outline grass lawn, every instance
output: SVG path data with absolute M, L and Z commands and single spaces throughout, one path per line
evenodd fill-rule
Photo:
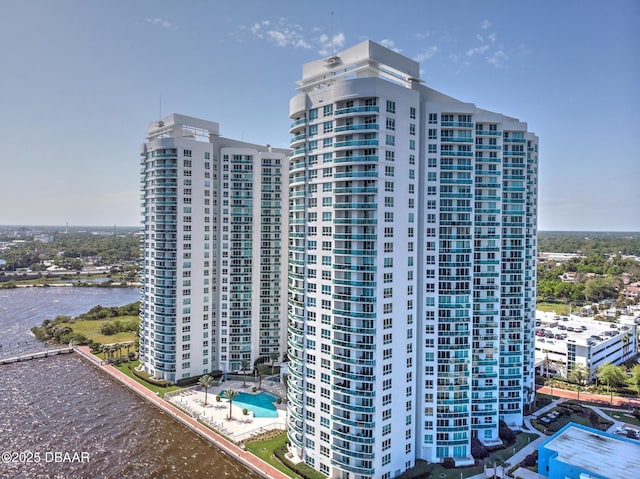
M 137 321 L 139 318 L 132 316 L 123 316 L 119 317 L 102 320 L 81 320 L 69 323 L 60 323 L 61 327 L 69 326 L 75 333 L 84 335 L 89 339 L 97 343 L 104 344 L 120 343 L 136 340 L 136 335 L 132 332 L 121 332 L 111 335 L 104 335 L 100 333 L 102 325 L 109 322 L 114 322 L 116 319 L 122 322 L 127 322 L 133 320 Z
M 640 421 L 635 417 L 624 410 L 615 410 L 605 409 L 601 408 L 602 412 L 611 418 L 626 423 L 635 425 L 640 427 Z
M 518 451 L 540 436 L 536 434 L 528 433 L 520 433 L 516 435 L 516 443 L 509 447 L 493 452 L 478 465 L 461 468 L 446 469 L 440 464 L 430 464 L 426 465 L 426 471 L 431 479 L 456 479 L 465 478 L 483 473 L 484 469 L 484 464 L 486 464 L 488 469 L 492 469 L 494 462 L 500 466 L 514 454 L 514 450 Z M 425 476 L 413 476 L 409 473 L 406 477 L 427 477 Z
M 559 315 L 564 315 L 568 316 L 570 313 L 570 306 L 567 304 L 561 303 L 541 302 L 536 303 L 536 309 L 541 311 L 548 312 L 554 312 Z
M 283 432 L 282 434 L 272 439 L 263 441 L 247 442 L 245 445 L 246 450 L 250 451 L 250 452 L 284 473 L 295 479 L 301 478 L 296 474 L 280 462 L 274 455 L 274 450 L 285 445 L 286 444 L 287 436 L 286 432 Z
M 115 367 L 123 373 L 148 389 L 154 392 L 158 392 L 161 397 L 166 393 L 182 389 L 178 386 L 160 387 L 144 381 L 136 376 L 132 373 L 129 367 L 133 368 L 139 366 L 139 361 L 134 361 L 121 363 Z

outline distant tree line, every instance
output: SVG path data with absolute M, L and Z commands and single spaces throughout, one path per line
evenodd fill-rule
M 615 254 L 640 256 L 640 233 L 636 232 L 626 233 L 612 232 L 560 232 L 538 231 L 538 251 L 543 252 L 570 253 L 613 255 Z
M 38 241 L 26 241 L 10 248 L 1 254 L 6 263 L 0 266 L 0 270 L 12 271 L 22 268 L 28 268 L 34 271 L 42 271 L 46 268 L 42 262 L 48 261 L 70 270 L 81 269 L 84 263 L 83 258 L 93 257 L 97 266 L 110 265 L 125 262 L 137 261 L 140 257 L 140 241 L 138 237 L 131 234 L 120 236 L 100 236 L 87 233 L 54 233 L 52 242 L 46 243 Z

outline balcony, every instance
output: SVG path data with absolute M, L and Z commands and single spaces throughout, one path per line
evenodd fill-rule
M 375 130 L 379 129 L 379 126 L 376 122 L 371 124 L 367 124 L 347 125 L 339 126 L 335 128 L 335 132 L 352 131 L 371 130 Z
M 335 148 L 347 147 L 366 146 L 377 146 L 379 142 L 377 139 L 369 139 L 367 140 L 351 140 L 347 141 L 337 142 L 334 145 Z
M 361 113 L 379 112 L 379 106 L 362 106 L 360 107 L 353 107 L 338 109 L 334 111 L 334 116 L 338 116 L 346 114 Z

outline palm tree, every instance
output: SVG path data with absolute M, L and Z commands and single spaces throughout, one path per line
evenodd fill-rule
M 579 398 L 581 387 L 584 383 L 588 376 L 588 372 L 583 364 L 573 362 L 571 370 L 568 376 L 569 381 L 577 385 L 577 401 Z
M 279 356 L 279 352 L 272 352 L 271 354 L 270 352 L 270 357 L 272 364 L 271 363 L 272 371 L 272 377 L 274 374 L 274 367 L 275 363 L 278 359 L 280 355 Z
M 541 351 L 545 354 L 544 365 L 545 372 L 546 378 L 546 382 L 550 384 L 550 362 L 548 352 L 549 354 L 549 350 L 545 349 Z M 551 389 L 551 396 L 553 396 L 553 389 L 552 385 L 550 385 Z
M 200 377 L 198 381 L 198 384 L 204 387 L 205 391 L 205 399 L 204 404 L 206 407 L 207 403 L 207 396 L 208 388 L 214 384 L 214 378 L 208 375 L 203 375 L 205 376 Z
M 114 343 L 113 345 L 114 351 L 114 361 L 115 359 L 115 353 L 119 354 L 118 355 L 118 359 L 122 358 L 121 357 L 121 354 L 122 344 L 118 343 Z
M 226 390 L 225 391 L 225 395 L 228 400 L 229 404 L 229 420 L 233 419 L 232 416 L 232 403 L 234 398 L 238 396 L 239 392 L 231 388 L 230 388 Z
M 241 365 L 241 370 L 243 374 L 243 388 L 246 387 L 246 377 L 245 373 L 250 363 L 248 359 L 243 359 Z

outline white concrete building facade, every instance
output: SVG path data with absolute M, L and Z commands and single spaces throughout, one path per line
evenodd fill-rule
M 156 378 L 175 381 L 219 370 L 228 372 L 240 370 L 245 359 L 252 368 L 254 360 L 274 352 L 283 354 L 286 348 L 286 263 L 288 191 L 286 185 L 288 151 L 229 139 L 219 136 L 219 123 L 173 114 L 160 121 L 150 123 L 147 142 L 142 145 L 141 160 L 142 201 L 144 232 L 140 327 L 140 360 L 145 371 Z
M 368 40 L 329 58 L 305 64 L 298 94 L 290 101 L 292 152 L 289 171 L 290 209 L 289 290 L 289 425 L 290 453 L 332 478 L 392 478 L 414 465 L 416 457 L 438 463 L 451 456 L 459 465 L 472 462 L 470 442 L 473 435 L 489 445 L 498 442 L 498 420 L 521 425 L 524 402 L 531 400 L 533 388 L 537 198 L 537 138 L 519 121 L 448 97 L 421 84 L 418 63 Z
M 593 380 L 597 375 L 598 368 L 607 363 L 619 365 L 634 357 L 638 352 L 638 325 L 640 321 L 640 315 L 636 316 L 623 315 L 612 321 L 601 321 L 594 318 L 576 315 L 564 316 L 538 311 L 535 348 L 536 364 L 539 374 L 547 376 L 547 366 L 551 375 L 559 375 L 566 378 L 577 364 L 582 366 L 587 373 L 588 381 Z

